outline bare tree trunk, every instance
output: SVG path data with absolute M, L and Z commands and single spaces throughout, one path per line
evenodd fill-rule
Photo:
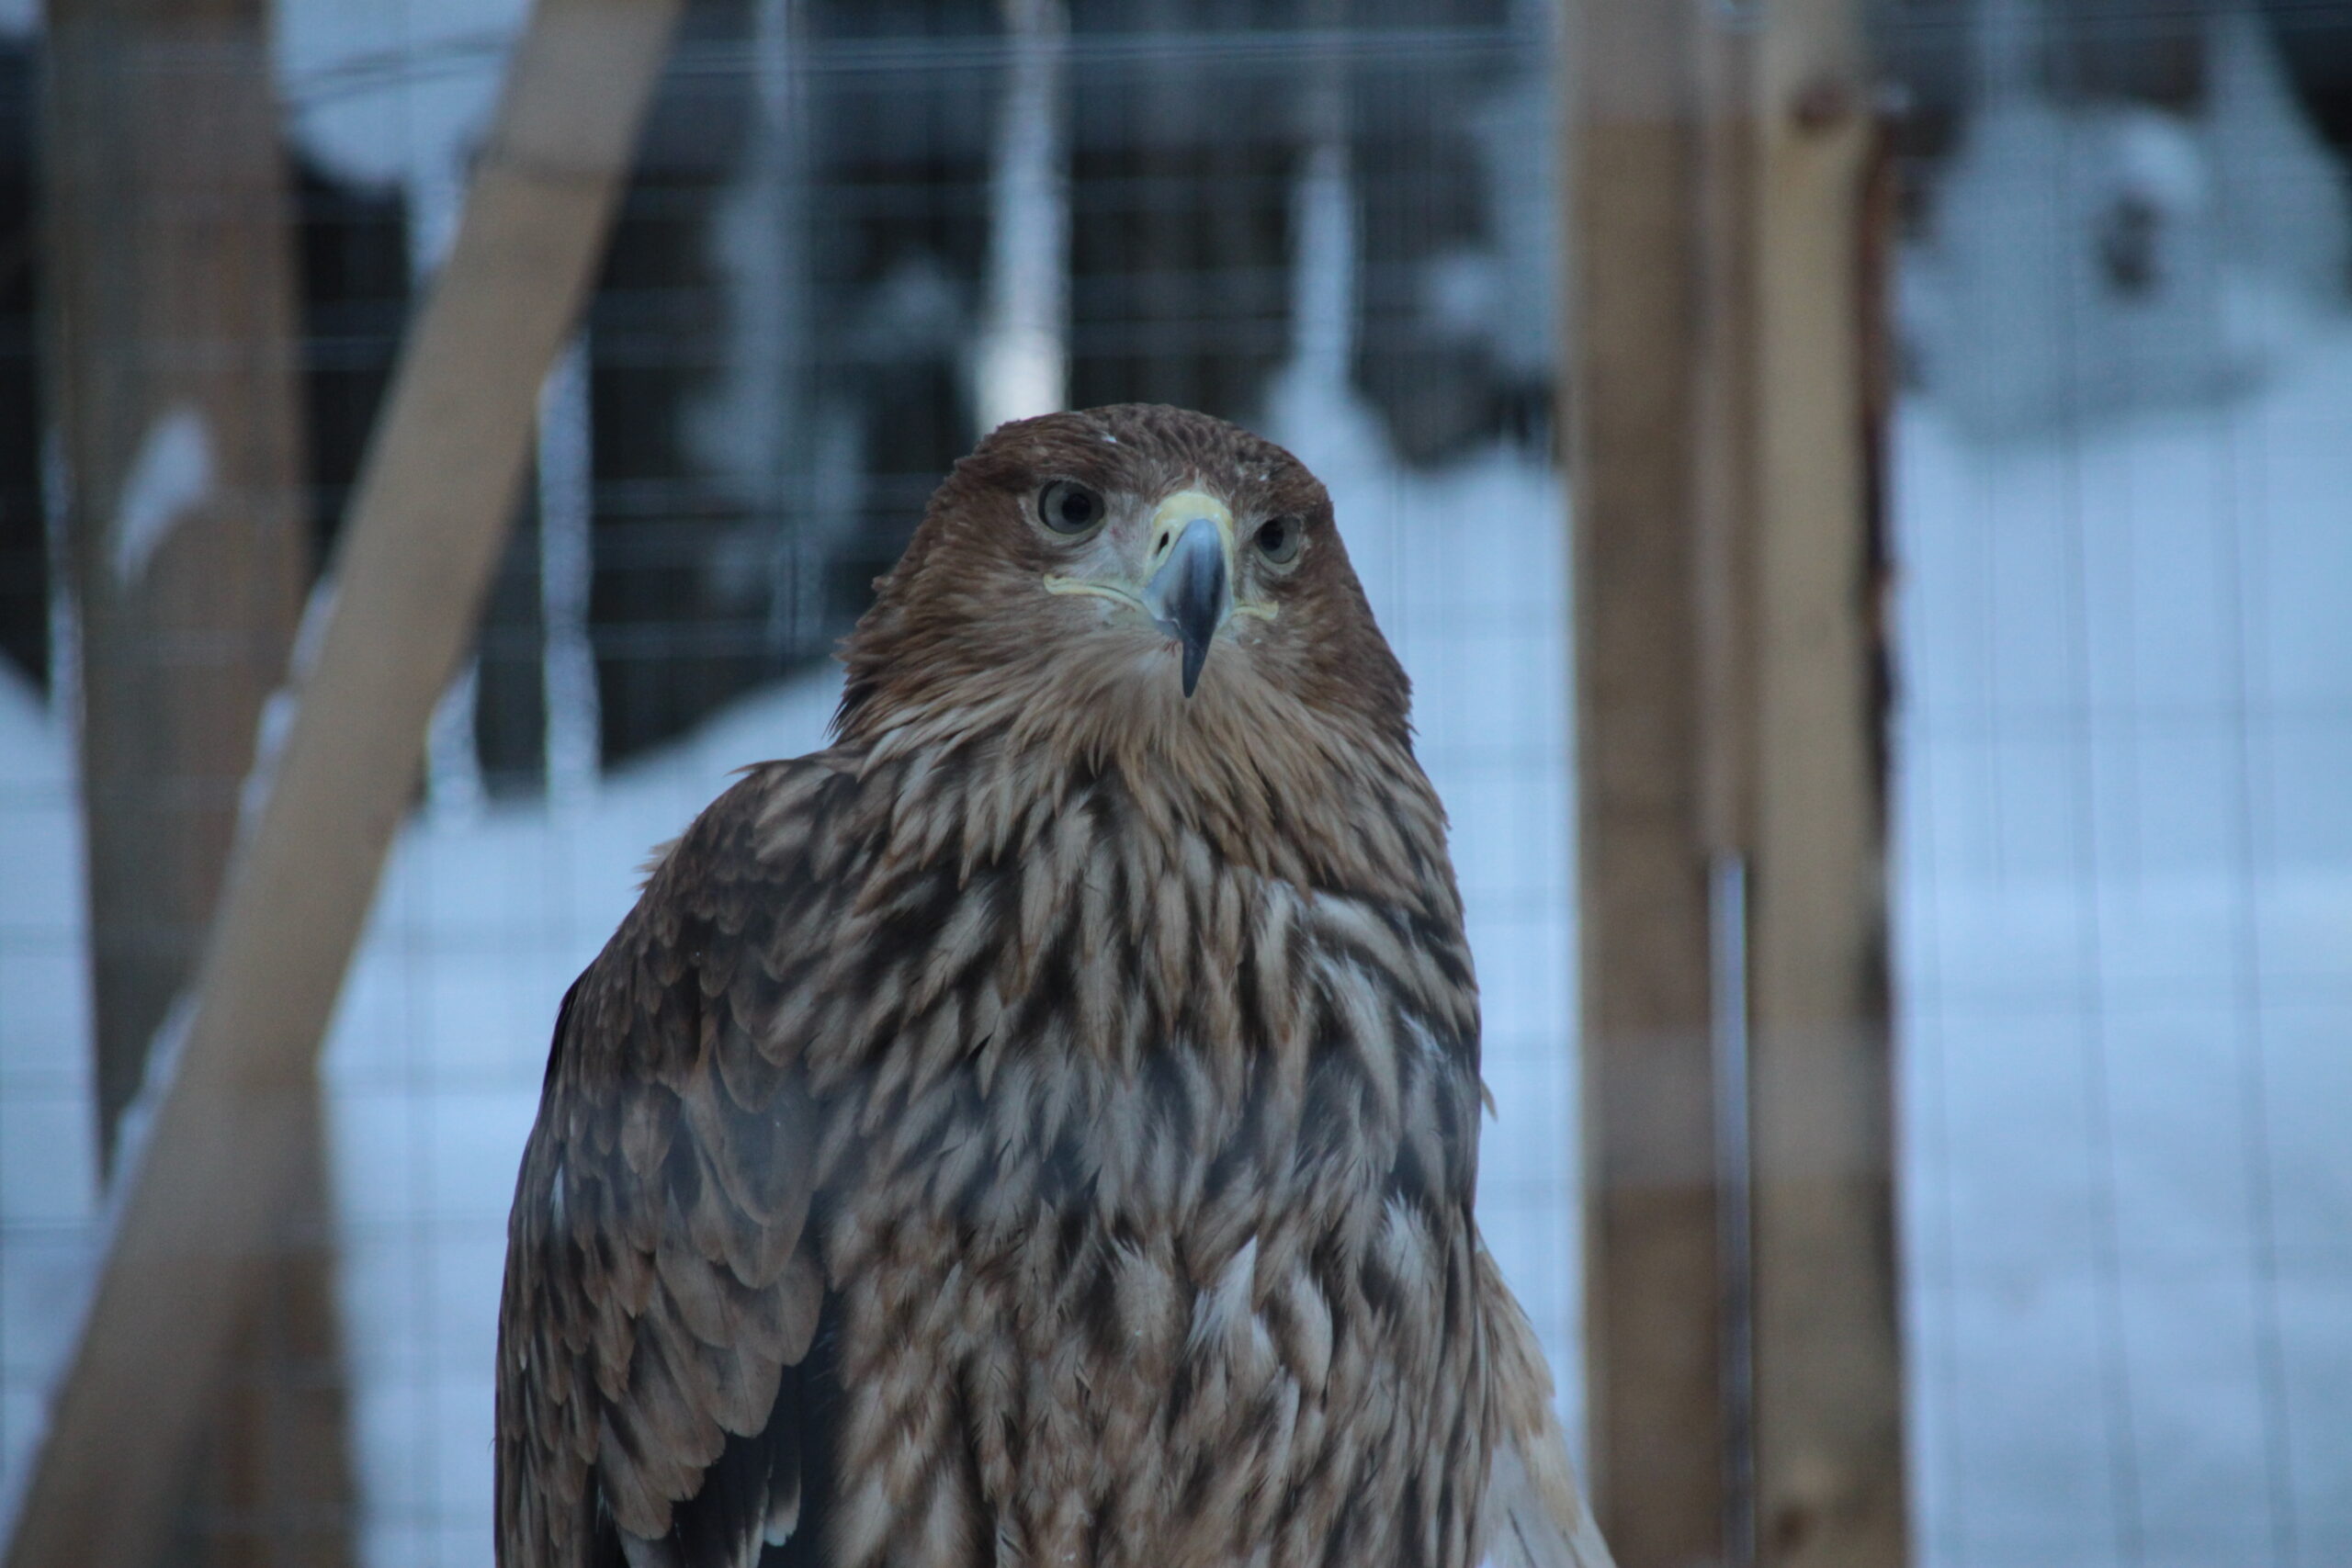
M 119 1117 L 141 1083 L 149 1044 L 190 974 L 227 865 L 263 705 L 283 680 L 306 577 L 287 194 L 269 88 L 264 15 L 243 0 L 51 0 L 46 137 L 46 282 L 51 413 L 59 436 L 80 633 L 84 795 L 88 813 L 101 1145 L 111 1156 Z
M 45 137 L 45 269 L 49 384 L 79 634 L 80 739 L 87 848 L 100 1147 L 119 1169 L 123 1114 L 147 1075 L 152 1047 L 193 973 L 229 867 L 265 706 L 285 678 L 307 574 L 289 200 L 270 84 L 266 12 L 254 0 L 51 0 Z M 267 1259 L 269 1311 L 248 1325 L 210 1436 L 180 1559 L 341 1562 L 348 1489 L 332 1280 L 320 1223 L 301 1251 Z M 303 1548 L 279 1555 L 246 1550 L 249 1539 L 300 1513 Z M 323 1155 L 315 1095 L 300 1105 L 301 1137 L 323 1190 Z

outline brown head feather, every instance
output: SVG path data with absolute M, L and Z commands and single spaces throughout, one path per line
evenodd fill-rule
M 959 752 L 966 768 L 1010 770 L 1001 782 L 1016 799 L 1057 790 L 1075 773 L 1117 773 L 1148 816 L 1194 825 L 1232 858 L 1274 874 L 1390 897 L 1426 886 L 1442 860 L 1442 815 L 1410 752 L 1409 683 L 1376 626 L 1336 528 L 1328 491 L 1298 460 L 1272 443 L 1206 415 L 1155 405 L 1120 405 L 1011 423 L 989 436 L 941 485 L 899 565 L 877 583 L 877 601 L 843 646 L 849 681 L 835 727 L 842 744 L 880 762 L 923 750 Z M 1182 693 L 1177 645 L 1130 608 L 1046 589 L 1077 547 L 1037 521 L 1037 496 L 1057 479 L 1088 484 L 1111 503 L 1110 529 L 1139 529 L 1159 498 L 1191 488 L 1221 499 L 1235 517 L 1244 589 L 1275 613 L 1233 618 L 1216 640 L 1193 696 Z M 1278 572 L 1254 558 L 1245 543 L 1264 521 L 1280 515 L 1301 519 L 1305 536 L 1295 569 Z M 1010 837 L 964 849 L 985 855 L 1019 847 Z

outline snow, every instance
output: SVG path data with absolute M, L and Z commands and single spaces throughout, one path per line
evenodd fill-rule
M 593 435 L 588 350 L 583 333 L 564 351 L 541 390 L 537 466 L 540 611 L 546 646 L 543 673 L 545 728 L 543 764 L 548 795 L 560 806 L 594 792 L 600 766 L 601 707 L 590 629 L 590 599 L 593 572 Z
M 1932 194 L 1928 241 L 1908 259 L 1902 280 L 1902 317 L 1917 373 L 1956 423 L 1980 436 L 2015 437 L 2140 409 L 2202 405 L 2259 384 L 2297 350 L 2312 323 L 2344 304 L 2352 237 L 2341 171 L 2295 106 L 2279 61 L 2250 11 L 2224 4 L 2207 21 L 2211 91 L 2195 118 L 2119 101 L 2060 101 L 2036 79 L 2034 9 L 2024 0 L 1988 0 L 1980 9 L 1977 50 L 1984 96 Z
M 1894 432 L 1899 671 L 1894 886 L 1911 1458 L 1921 1561 L 1965 1567 L 2352 1562 L 2352 1157 L 2341 1132 L 2352 1095 L 2352 832 L 2341 782 L 2352 773 L 2351 335 L 2344 176 L 2294 109 L 2273 51 L 2236 5 L 2211 15 L 2209 99 L 2194 119 L 2143 108 L 2056 103 L 2034 81 L 2026 0 L 1990 0 L 1979 9 L 1984 103 L 1933 199 L 1934 229 L 1904 269 L 1918 383 Z
M 1560 289 L 1555 276 L 1560 238 L 1560 205 L 1550 194 L 1558 188 L 1560 135 L 1558 100 L 1548 79 L 1532 73 L 1483 106 L 1471 117 L 1487 206 L 1496 230 L 1491 245 L 1455 247 L 1431 259 L 1424 281 L 1426 307 L 1436 322 L 1461 339 L 1484 344 L 1505 371 L 1535 383 L 1551 375 L 1559 333 Z M 1544 16 L 1530 31 L 1546 28 L 1550 18 Z
M 2352 770 L 2352 537 L 2342 505 L 2352 474 L 2352 322 L 2335 320 L 2254 400 L 2117 416 L 2068 443 L 1972 441 L 1948 409 L 1914 402 L 1898 420 L 1895 448 L 1902 668 L 1895 875 L 1914 1467 L 1928 1563 L 2314 1562 L 2352 1561 L 2352 1444 L 2339 1413 L 2352 1398 L 2352 1149 L 2340 1132 L 2352 1093 L 2352 834 L 2341 783 Z
M 809 126 L 795 69 L 794 0 L 754 0 L 744 53 L 755 130 L 716 210 L 707 243 L 708 262 L 725 307 L 729 355 L 685 412 L 682 433 L 700 471 L 748 513 L 707 569 L 721 603 L 765 607 L 768 649 L 781 660 L 816 651 L 834 629 L 825 624 L 823 562 L 857 516 L 866 473 L 864 400 L 815 373 L 808 348 L 812 325 L 805 310 L 814 228 L 808 217 Z M 961 309 L 951 284 L 917 305 L 956 319 Z M 799 519 L 793 529 L 773 525 L 784 514 Z
M 373 185 L 402 184 L 413 198 L 428 188 L 460 181 L 466 158 L 487 132 L 506 61 L 528 11 L 526 0 L 303 0 L 273 10 L 273 36 L 280 93 L 305 150 L 341 178 Z
M 437 814 L 456 819 L 480 815 L 490 795 L 481 761 L 478 742 L 479 657 L 471 656 L 461 665 L 435 706 L 428 726 L 424 789 L 430 807 Z
M 88 1272 L 96 1168 L 80 814 L 68 735 L 14 671 L 0 664 L 0 1496 L 14 1494 L 42 1418 L 42 1392 L 66 1347 Z
M 1001 98 L 990 181 L 986 299 L 973 355 L 974 406 L 982 430 L 1066 407 L 1069 224 L 1063 80 L 1068 19 L 1060 0 L 1008 0 L 1003 15 L 1014 46 Z
M 143 436 L 125 482 L 112 536 L 111 565 L 118 587 L 126 590 L 137 585 L 153 558 L 185 517 L 203 504 L 211 491 L 214 474 L 210 437 L 202 415 L 194 407 L 179 405 L 157 420 Z

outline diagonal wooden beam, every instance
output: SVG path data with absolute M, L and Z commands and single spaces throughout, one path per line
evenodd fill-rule
M 512 63 L 495 130 L 476 168 L 455 245 L 408 339 L 345 526 L 333 605 L 259 823 L 240 851 L 201 962 L 193 1010 L 141 1145 L 117 1187 L 105 1259 L 9 1541 L 6 1568 L 151 1568 L 165 1540 L 183 1463 L 242 1303 L 300 1179 L 301 1108 L 314 1093 L 318 1050 L 395 831 L 413 798 L 426 720 L 474 626 L 530 451 L 538 388 L 575 321 L 600 257 L 680 0 L 540 0 Z

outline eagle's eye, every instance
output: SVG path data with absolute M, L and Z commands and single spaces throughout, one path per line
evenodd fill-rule
M 1258 529 L 1254 536 L 1255 547 L 1266 559 L 1276 565 L 1287 565 L 1297 559 L 1303 540 L 1304 527 L 1302 520 L 1295 516 L 1283 515 L 1270 519 Z
M 1083 535 L 1097 527 L 1107 515 L 1107 506 L 1100 494 L 1076 480 L 1057 479 L 1046 485 L 1039 494 L 1037 505 L 1039 518 L 1046 527 L 1057 534 L 1072 536 Z

